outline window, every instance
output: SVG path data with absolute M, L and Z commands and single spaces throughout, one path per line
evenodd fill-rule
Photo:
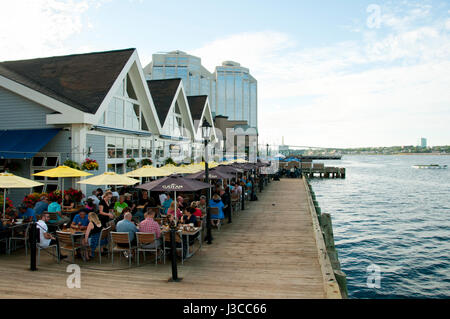
M 126 147 L 126 157 L 129 158 L 139 158 L 139 140 L 137 139 L 126 139 L 125 145 Z
M 149 139 L 141 139 L 140 141 L 142 158 L 151 158 L 152 154 L 151 149 L 151 142 L 153 142 Z
M 107 137 L 107 151 L 108 157 L 109 159 L 118 158 L 123 158 L 124 156 L 124 151 L 123 149 L 124 145 L 123 138 L 109 137 Z
M 108 164 L 107 167 L 107 171 L 110 172 L 114 172 L 118 174 L 123 174 L 124 172 L 124 165 L 123 163 L 119 163 L 117 164 Z
M 127 76 L 121 84 L 115 95 L 110 102 L 107 109 L 100 119 L 99 124 L 117 128 L 122 128 L 139 131 L 140 130 L 144 130 L 148 131 L 148 126 L 142 116 L 142 111 L 139 103 L 137 99 L 137 96 L 129 76 Z
M 60 163 L 59 155 L 48 153 L 41 154 L 37 153 L 33 158 L 32 157 L 30 170 L 32 179 L 39 182 L 44 184 L 43 186 L 35 187 L 32 191 L 39 192 L 46 192 L 48 193 L 57 190 L 60 180 L 59 178 L 55 178 L 39 176 L 34 176 L 33 174 L 57 167 Z

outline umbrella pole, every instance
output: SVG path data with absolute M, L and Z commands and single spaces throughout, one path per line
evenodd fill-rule
M 174 191 L 174 197 L 175 203 L 174 205 L 175 223 L 170 225 L 170 234 L 171 246 L 172 254 L 171 252 L 172 258 L 171 262 L 172 270 L 172 276 L 173 277 L 169 278 L 169 282 L 178 282 L 182 280 L 182 278 L 178 278 L 177 266 L 177 262 L 176 260 L 177 256 L 176 249 L 176 238 L 175 240 L 177 224 L 176 222 L 177 220 L 176 216 L 177 216 L 176 212 L 177 208 L 176 197 L 176 191 Z M 184 257 L 182 253 L 182 258 Z

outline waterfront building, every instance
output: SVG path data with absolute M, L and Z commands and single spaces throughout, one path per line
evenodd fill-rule
M 238 62 L 228 61 L 223 62 L 221 66 L 216 67 L 214 73 L 209 72 L 206 68 L 202 66 L 200 58 L 188 54 L 179 50 L 166 53 L 152 54 L 152 60 L 144 69 L 147 80 L 181 78 L 184 84 L 185 90 L 187 95 L 208 95 L 212 114 L 226 116 L 231 120 L 242 121 L 247 121 L 247 126 L 258 129 L 257 116 L 257 81 L 250 73 L 248 68 L 242 67 Z
M 86 158 L 95 159 L 99 165 L 99 170 L 91 173 L 99 174 L 108 171 L 124 173 L 133 169 L 131 163 L 150 158 L 155 165 L 161 165 L 167 157 L 177 153 L 176 161 L 189 157 L 190 144 L 195 143 L 194 125 L 181 80 L 157 83 L 153 81 L 147 82 L 135 48 L 120 50 L 15 61 L 0 62 L 0 110 L 2 117 L 0 124 L 0 172 L 7 167 L 15 167 L 14 174 L 40 181 L 45 185 L 34 190 L 49 192 L 55 190 L 64 182 L 63 188 L 75 187 L 89 193 L 94 187 L 75 184 L 75 179 L 65 179 L 37 177 L 32 174 L 61 165 L 68 160 L 81 164 Z M 18 203 L 29 190 L 11 190 L 10 197 Z
M 420 147 L 425 148 L 427 147 L 427 139 L 422 137 L 423 138 L 419 138 L 418 140 L 418 144 L 416 144 Z

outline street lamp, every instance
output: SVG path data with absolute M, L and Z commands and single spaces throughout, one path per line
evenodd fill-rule
M 211 130 L 211 125 L 205 118 L 202 125 L 202 136 L 204 140 L 205 150 L 205 182 L 209 184 L 209 175 L 208 160 L 209 162 L 208 155 L 208 144 L 210 136 Z M 206 212 L 207 216 L 206 220 L 207 224 L 207 234 L 205 239 L 208 245 L 212 243 L 211 224 L 211 219 L 209 203 L 210 199 L 210 190 L 207 190 L 206 199 Z

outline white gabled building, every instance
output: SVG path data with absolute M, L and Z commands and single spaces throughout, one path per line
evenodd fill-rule
M 68 159 L 80 163 L 89 157 L 98 161 L 100 169 L 93 174 L 111 171 L 122 173 L 131 170 L 127 165 L 127 160 L 134 159 L 138 162 L 145 158 L 151 158 L 155 164 L 162 163 L 169 155 L 178 162 L 191 157 L 190 151 L 195 140 L 195 129 L 187 99 L 181 81 L 175 84 L 169 82 L 156 84 L 146 81 L 136 49 L 119 50 L 15 61 L 0 62 L 0 172 L 15 165 L 17 175 L 33 179 L 33 173 L 61 165 Z M 45 186 L 35 190 L 49 192 L 58 188 L 59 179 L 38 178 Z M 18 203 L 29 190 L 15 190 L 9 195 Z M 69 179 L 65 179 L 64 187 L 79 186 Z M 89 192 L 94 188 L 88 186 L 85 191 Z M 157 90 L 151 89 L 158 86 Z

